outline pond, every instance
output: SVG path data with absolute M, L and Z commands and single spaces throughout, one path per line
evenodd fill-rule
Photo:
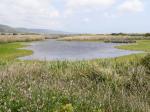
M 123 45 L 124 44 L 116 43 L 112 43 L 94 42 L 88 42 L 70 41 L 57 41 L 53 39 L 49 40 L 36 42 L 30 43 L 32 44 L 24 49 L 32 50 L 34 52 L 32 55 L 19 58 L 19 59 L 26 60 L 85 60 L 101 58 L 112 58 L 127 55 L 139 53 L 142 53 L 139 51 L 135 51 L 123 50 L 115 48 L 115 46 Z

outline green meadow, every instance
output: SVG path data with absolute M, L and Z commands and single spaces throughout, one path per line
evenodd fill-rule
M 32 54 L 32 51 L 20 49 L 18 49 L 23 47 L 27 46 L 23 44 L 25 43 L 17 42 L 13 42 L 15 43 L 6 43 L 0 44 L 0 59 L 5 60 L 10 60 L 18 58 L 18 57 Z
M 135 44 L 131 44 L 124 46 L 116 47 L 121 49 L 136 50 L 145 51 L 145 53 L 134 55 L 120 57 L 111 59 L 100 59 L 85 61 L 78 61 L 74 62 L 68 61 L 52 61 L 48 62 L 40 61 L 20 61 L 15 59 L 18 57 L 32 54 L 32 51 L 20 49 L 26 45 L 25 43 L 16 42 L 12 43 L 8 43 L 0 44 L 0 108 L 0 112 L 8 112 L 6 111 L 15 112 L 80 112 L 150 112 L 150 55 L 147 53 L 150 52 L 150 40 L 140 40 Z
M 117 47 L 118 48 L 128 50 L 136 50 L 141 51 L 150 52 L 150 40 L 137 40 L 137 43 L 134 44 L 121 46 Z

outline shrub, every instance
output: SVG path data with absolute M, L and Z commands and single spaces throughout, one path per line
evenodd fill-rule
M 150 33 L 146 33 L 145 36 L 145 37 L 149 37 L 150 35 Z
M 17 33 L 13 33 L 13 35 L 19 35 Z
M 121 33 L 113 33 L 110 35 L 116 35 L 119 36 L 117 35 L 125 36 L 129 34 Z

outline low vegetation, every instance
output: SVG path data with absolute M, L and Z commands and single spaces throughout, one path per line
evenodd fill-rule
M 22 42 L 35 41 L 43 40 L 46 38 L 44 36 L 40 35 L 0 35 L 0 43 L 4 43 L 17 42 Z
M 141 51 L 150 52 L 150 40 L 138 40 L 136 44 L 132 44 L 128 45 L 118 46 L 117 48 L 128 50 L 136 50 Z
M 122 39 L 113 39 L 109 40 L 106 40 L 103 42 L 108 43 L 136 43 L 136 41 L 134 40 Z
M 73 36 L 61 38 L 58 40 L 65 41 L 94 41 L 92 40 L 98 41 L 102 41 L 106 39 L 108 39 L 117 38 L 115 36 L 103 35 L 83 35 L 79 36 Z
M 26 46 L 25 45 L 25 44 L 18 42 L 14 43 L 6 43 L 0 44 L 0 60 L 13 60 L 21 56 L 29 55 L 32 54 L 32 51 L 22 49 L 18 49 Z
M 125 42 L 132 42 L 130 43 L 135 42 L 135 40 L 144 40 L 142 39 L 146 40 L 149 40 L 150 38 L 149 36 L 145 37 L 147 36 L 137 36 L 123 35 L 82 35 L 78 36 L 74 35 L 76 36 L 70 36 L 58 39 L 58 40 L 65 41 L 101 41 L 114 42 L 118 42 L 116 43 L 121 42 L 121 43 L 123 42 L 127 43 Z
M 150 37 L 150 33 L 147 33 L 143 36 L 147 37 Z
M 45 35 L 45 39 L 58 39 L 69 36 L 70 35 L 60 34 L 52 34 L 50 35 Z
M 133 61 L 120 62 L 115 59 L 111 61 L 107 60 L 85 61 L 79 62 L 57 61 L 58 62 L 31 62 L 27 63 L 23 62 L 14 62 L 2 63 L 0 69 L 0 82 L 1 86 L 0 97 L 0 110 L 5 112 L 6 111 L 16 112 L 17 111 L 31 111 L 42 112 L 40 111 L 49 112 L 150 112 L 150 82 L 149 69 L 147 65 L 144 60 L 150 58 L 148 55 L 146 58 L 140 59 L 138 58 Z

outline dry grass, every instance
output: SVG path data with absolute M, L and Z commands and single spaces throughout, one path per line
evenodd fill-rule
M 74 36 L 61 38 L 58 40 L 67 41 L 102 41 L 111 40 L 115 39 L 113 40 L 120 39 L 118 40 L 122 39 L 125 40 L 126 39 L 133 40 L 150 39 L 148 37 L 146 38 L 142 36 L 133 36 L 135 37 L 131 36 L 120 36 L 106 35 L 92 35 L 94 36 L 86 35 L 88 36 L 84 35 L 85 36 L 81 35 L 83 36 Z
M 61 34 L 53 34 L 49 35 L 45 35 L 45 38 L 48 39 L 59 39 L 67 36 L 69 35 Z
M 15 42 L 21 42 L 34 41 L 44 40 L 46 38 L 44 36 L 40 35 L 0 35 L 0 43 L 4 43 Z

